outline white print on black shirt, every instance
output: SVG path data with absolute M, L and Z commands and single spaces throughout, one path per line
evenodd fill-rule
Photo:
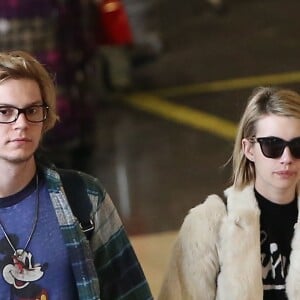
M 281 254 L 278 247 L 277 243 L 269 243 L 266 234 L 263 230 L 261 233 L 261 242 L 262 248 L 261 246 L 262 251 L 261 255 L 262 267 L 262 272 L 264 288 L 266 290 L 280 290 L 285 289 L 285 279 L 287 271 L 287 261 L 286 257 Z

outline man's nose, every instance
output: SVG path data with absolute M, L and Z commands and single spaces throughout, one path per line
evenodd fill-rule
M 14 123 L 18 125 L 22 124 L 26 124 L 27 126 L 28 122 L 28 121 L 25 115 L 25 112 L 23 111 L 19 111 L 16 119 Z

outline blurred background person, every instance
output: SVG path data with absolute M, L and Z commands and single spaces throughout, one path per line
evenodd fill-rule
M 0 50 L 7 50 L 22 49 L 28 51 L 39 59 L 56 77 L 58 96 L 58 110 L 61 117 L 53 132 L 45 137 L 45 150 L 56 150 L 51 152 L 54 160 L 65 166 L 77 166 L 78 162 L 77 155 L 89 153 L 94 145 L 92 136 L 94 128 L 95 116 L 95 109 L 104 96 L 106 90 L 122 91 L 128 89 L 132 86 L 131 75 L 131 64 L 135 57 L 147 57 L 158 53 L 160 49 L 160 42 L 158 37 L 147 32 L 148 28 L 145 24 L 146 17 L 144 13 L 148 6 L 144 4 L 132 3 L 128 0 L 124 3 L 119 0 L 90 0 L 86 1 L 78 0 L 25 0 L 2 0 L 0 4 Z M 131 12 L 128 18 L 127 9 Z
M 72 153 L 81 148 L 87 148 L 89 139 L 84 137 L 87 132 L 92 129 L 94 116 L 90 113 L 93 104 L 88 96 L 89 91 L 83 88 L 83 79 L 82 70 L 95 49 L 95 43 L 92 14 L 93 8 L 93 1 L 67 0 L 40 0 L 2 0 L 0 4 L 0 50 L 5 50 L 23 49 L 35 55 L 54 74 L 58 92 L 57 103 L 59 114 L 61 118 L 54 131 L 45 137 L 45 145 L 47 149 L 55 150 L 52 155 L 56 154 L 56 159 L 62 164 L 68 165 L 72 164 Z

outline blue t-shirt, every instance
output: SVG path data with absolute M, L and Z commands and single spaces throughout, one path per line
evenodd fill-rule
M 74 300 L 78 299 L 76 285 L 63 237 L 59 227 L 57 219 L 44 179 L 39 175 L 39 200 L 37 205 L 37 195 L 36 182 L 35 178 L 21 191 L 14 195 L 0 199 L 0 221 L 12 245 L 11 246 L 2 229 L 0 229 L 0 300 L 14 299 L 15 300 L 25 299 L 46 300 Z M 35 230 L 29 243 L 25 250 L 24 248 L 31 234 L 34 224 L 37 209 L 38 207 L 38 217 Z M 23 255 L 17 258 L 17 253 Z

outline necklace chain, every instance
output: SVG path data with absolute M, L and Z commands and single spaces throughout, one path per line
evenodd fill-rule
M 36 194 L 36 207 L 35 216 L 30 234 L 24 247 L 21 251 L 21 253 L 18 252 L 18 256 L 22 256 L 22 255 L 27 248 L 32 238 L 36 228 L 39 214 L 39 183 L 38 174 L 36 174 L 36 190 L 35 188 Z M 2 231 L 8 243 L 14 252 L 15 253 L 17 253 L 17 250 L 8 236 L 8 235 L 3 225 L 0 220 L 0 228 Z

